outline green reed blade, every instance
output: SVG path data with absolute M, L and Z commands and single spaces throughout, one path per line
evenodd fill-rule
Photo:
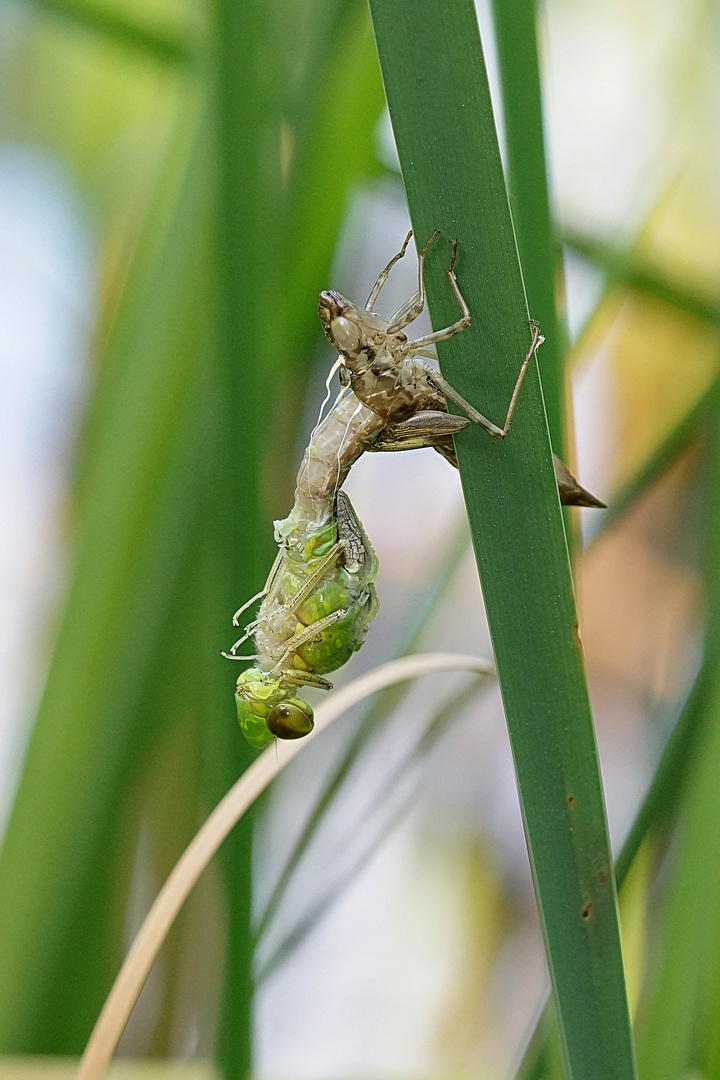
M 462 478 L 517 771 L 523 814 L 560 1024 L 567 1074 L 578 1080 L 622 1080 L 636 1075 L 622 968 L 615 891 L 592 720 L 576 626 L 574 595 L 562 518 L 554 482 L 547 429 L 536 368 L 531 369 L 510 438 L 500 445 L 479 430 L 464 431 L 457 439 Z M 438 228 L 445 243 L 435 243 L 428 259 L 428 287 L 433 325 L 446 325 L 458 316 L 446 279 L 450 237 L 459 240 L 457 273 L 474 318 L 471 327 L 439 349 L 444 373 L 462 395 L 498 422 L 504 415 L 518 368 L 529 343 L 528 315 L 512 229 L 474 8 L 465 0 L 451 6 L 428 0 L 405 9 L 387 0 L 372 0 L 371 5 L 383 77 L 415 232 L 421 242 Z
M 188 133 L 182 133 L 181 146 L 172 154 L 110 338 L 94 402 L 78 494 L 79 526 L 69 595 L 41 708 L 34 729 L 0 861 L 0 1045 L 5 1052 L 79 1053 L 99 1010 L 122 945 L 116 883 L 123 870 L 123 807 L 162 718 L 141 710 L 152 676 L 152 650 L 166 640 L 176 577 L 185 555 L 199 499 L 194 438 L 189 437 L 195 422 L 194 393 L 206 352 L 205 260 L 206 220 L 197 211 L 207 193 L 205 169 L 196 155 L 188 169 Z
M 502 89 L 502 102 L 507 159 L 507 180 L 517 241 L 530 312 L 539 323 L 546 340 L 539 358 L 548 424 L 553 449 L 563 458 L 566 450 L 565 401 L 563 361 L 567 348 L 567 330 L 556 309 L 556 279 L 562 276 L 561 250 L 551 217 L 545 159 L 543 118 L 536 24 L 536 0 L 516 0 L 512 3 L 493 0 L 493 15 Z

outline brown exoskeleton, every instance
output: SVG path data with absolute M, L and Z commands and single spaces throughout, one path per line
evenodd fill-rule
M 429 246 L 438 234 L 434 232 L 419 256 L 417 291 L 388 321 L 372 310 L 393 266 L 406 252 L 412 233 L 408 235 L 400 252 L 391 259 L 378 278 L 363 309 L 358 307 L 333 290 L 320 293 L 319 313 L 326 335 L 341 356 L 341 379 L 362 403 L 382 418 L 386 425 L 380 436 L 368 450 L 401 450 L 432 446 L 457 467 L 453 436 L 474 421 L 496 439 L 504 439 L 509 431 L 524 378 L 534 353 L 544 340 L 536 324 L 531 322 L 532 339 L 516 380 L 503 426 L 499 427 L 476 410 L 424 359 L 435 357 L 430 347 L 468 328 L 472 316 L 459 288 L 454 270 L 457 244 L 452 242 L 452 258 L 447 274 L 450 286 L 460 308 L 461 317 L 450 326 L 415 340 L 409 340 L 403 330 L 418 317 L 425 307 L 424 260 Z M 578 483 L 561 460 L 553 456 L 561 501 L 565 504 L 598 507 L 605 506 Z M 447 413 L 446 399 L 453 402 L 465 416 L 459 416 Z

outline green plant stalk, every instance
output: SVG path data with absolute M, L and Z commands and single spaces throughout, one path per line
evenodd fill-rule
M 711 643 L 706 646 L 703 663 L 664 747 L 651 782 L 615 863 L 617 887 L 621 890 L 643 842 L 659 827 L 672 822 L 679 814 L 686 785 L 692 776 L 692 763 L 697 757 L 697 747 L 713 714 L 712 695 L 718 680 L 717 662 L 718 646 Z M 612 501 L 608 512 L 606 529 L 615 526 L 638 502 L 652 485 L 677 459 L 717 411 L 717 398 L 720 381 L 716 380 L 669 434 Z M 526 1080 L 536 1080 L 550 1074 L 545 1057 L 545 1043 L 550 1017 L 546 1008 L 517 1073 Z M 594 544 L 606 530 L 602 528 L 591 539 Z M 719 627 L 712 631 L 716 642 Z
M 189 527 L 198 506 L 194 445 L 188 438 L 188 419 L 205 337 L 202 246 L 207 226 L 201 214 L 190 214 L 207 191 L 203 163 L 187 149 L 195 126 L 189 113 L 188 126 L 168 163 L 149 231 L 135 265 L 108 344 L 104 375 L 112 371 L 112 391 L 101 377 L 78 492 L 80 519 L 71 586 L 42 703 L 31 739 L 0 862 L 0 1046 L 3 1052 L 76 1053 L 81 1050 L 113 974 L 109 966 L 120 943 L 119 926 L 108 929 L 107 908 L 117 890 L 121 805 L 160 719 L 140 712 L 151 676 L 150 653 L 167 632 L 169 605 L 187 549 Z
M 621 891 L 644 841 L 659 828 L 668 825 L 677 815 L 698 742 L 708 715 L 708 683 L 717 679 L 715 659 L 710 657 L 705 660 L 664 747 L 650 784 L 615 863 L 616 888 Z M 524 1080 L 538 1080 L 542 1077 L 552 1076 L 552 1055 L 548 1053 L 548 1039 L 554 1032 L 552 1010 L 546 1006 L 536 1027 L 516 1075 Z
M 698 1033 L 698 1019 L 709 982 L 714 981 L 718 951 L 720 947 L 720 850 L 717 840 L 720 823 L 720 807 L 717 796 L 717 779 L 720 766 L 720 669 L 713 663 L 713 677 L 704 700 L 709 712 L 685 769 L 684 799 L 681 807 L 675 864 L 665 904 L 664 931 L 660 947 L 659 973 L 649 1001 L 645 1002 L 638 1024 L 638 1063 L 642 1076 L 658 1080 L 670 1080 L 686 1074 L 694 1064 L 693 1052 Z
M 281 280 L 280 60 L 274 14 L 262 0 L 239 4 L 234 0 L 219 0 L 215 6 L 214 55 L 217 185 L 217 254 L 216 361 L 207 390 L 207 402 L 213 416 L 214 445 L 208 458 L 206 514 L 213 527 L 206 532 L 207 655 L 214 657 L 208 666 L 207 692 L 213 698 L 204 730 L 207 804 L 214 807 L 255 756 L 240 736 L 233 715 L 233 685 L 239 671 L 219 656 L 219 643 L 229 639 L 231 614 L 238 597 L 253 595 L 262 585 L 271 562 L 272 529 L 261 507 L 261 469 L 267 437 L 266 424 L 283 327 L 275 315 Z M 251 814 L 231 833 L 220 852 L 227 920 L 225 965 L 216 1056 L 223 1075 L 230 1080 L 241 1080 L 252 1072 L 252 1011 L 251 866 L 253 818 Z
M 499 445 L 478 429 L 465 431 L 456 439 L 462 479 L 516 767 L 524 822 L 558 1014 L 566 1072 L 577 1080 L 622 1080 L 636 1076 L 623 974 L 614 881 L 590 707 L 579 640 L 567 547 L 555 483 L 540 385 L 534 364 L 526 380 L 511 437 Z M 435 229 L 459 242 L 457 274 L 473 316 L 472 326 L 439 350 L 444 372 L 458 391 L 494 420 L 502 419 L 530 336 L 527 309 L 508 206 L 474 8 L 468 0 L 448 6 L 429 0 L 404 8 L 386 0 L 370 0 L 384 82 L 414 228 L 421 243 Z M 428 292 L 433 326 L 449 325 L 458 314 L 446 280 L 449 246 L 437 243 L 428 256 Z
M 278 374 L 268 425 L 274 432 L 271 445 L 263 463 L 264 495 L 273 517 L 283 516 L 292 502 L 297 456 L 298 430 L 302 415 L 297 403 L 305 397 L 306 381 L 323 332 L 317 314 L 317 294 L 329 285 L 337 235 L 347 208 L 349 190 L 373 174 L 376 164 L 375 129 L 385 103 L 368 12 L 364 0 L 321 0 L 307 11 L 293 0 L 286 7 L 292 8 L 301 23 L 310 18 L 310 24 L 299 28 L 291 18 L 283 19 L 284 54 L 293 59 L 299 51 L 303 75 L 284 88 L 283 107 L 286 152 L 290 158 L 283 194 L 282 274 L 272 317 L 275 327 L 283 327 L 272 363 Z M 328 117 L 342 116 L 343 123 L 335 125 L 332 140 L 327 137 Z
M 710 443 L 711 480 L 708 502 L 708 531 L 705 555 L 705 574 L 708 611 L 703 669 L 703 693 L 698 696 L 699 732 L 689 749 L 670 881 L 665 900 L 665 924 L 656 976 L 650 992 L 645 997 L 638 1026 L 638 1059 L 643 1075 L 656 1080 L 670 1080 L 696 1066 L 697 1043 L 702 1041 L 700 1017 L 709 1000 L 711 1014 L 718 1005 L 712 998 L 717 982 L 716 965 L 720 944 L 720 849 L 716 840 L 720 826 L 720 805 L 717 798 L 717 778 L 720 767 L 720 546 L 720 429 L 716 404 Z
M 337 22 L 339 33 L 307 76 L 320 85 L 313 95 L 297 92 L 295 100 L 287 100 L 285 54 L 280 46 L 298 6 L 291 2 L 276 9 L 259 2 L 245 6 L 224 0 L 217 7 L 217 80 L 219 173 L 218 370 L 213 400 L 217 415 L 216 465 L 208 477 L 209 519 L 218 521 L 225 547 L 214 552 L 214 563 L 221 571 L 208 580 L 208 595 L 214 598 L 217 635 L 207 646 L 213 652 L 228 633 L 229 597 L 236 603 L 259 589 L 271 564 L 272 528 L 260 488 L 279 459 L 284 462 L 292 451 L 298 416 L 296 404 L 308 366 L 310 338 L 320 332 L 315 311 L 317 291 L 324 285 L 350 182 L 368 167 L 373 155 L 372 133 L 383 102 L 366 14 L 357 2 L 325 3 L 321 13 Z M 221 851 L 229 906 L 228 949 L 218 1050 L 220 1064 L 227 1077 L 245 1076 L 250 1069 L 252 1000 L 249 859 L 251 818 L 245 820 Z M 234 780 L 251 751 L 239 737 L 236 725 L 226 723 L 221 732 L 207 726 L 208 759 L 214 762 L 207 798 L 214 803 Z M 288 44 L 290 60 L 296 61 L 325 29 L 320 13 L 312 13 L 316 25 Z M 352 144 L 327 139 L 327 115 L 339 106 L 350 125 Z M 232 711 L 232 681 L 238 670 L 219 659 L 225 674 L 211 683 L 215 691 L 225 686 L 224 713 Z M 290 175 L 283 180 L 283 125 L 286 116 L 290 123 Z M 207 716 L 220 716 L 220 699 Z M 292 414 L 272 412 L 284 404 Z M 273 503 L 275 515 L 285 510 Z
M 302 138 L 294 155 L 288 197 L 283 294 L 284 319 L 296 345 L 289 363 L 307 368 L 307 356 L 320 333 L 315 294 L 330 284 L 328 279 L 339 230 L 346 212 L 349 186 L 370 175 L 376 160 L 375 131 L 385 103 L 370 22 L 365 4 L 344 3 L 332 38 L 313 68 L 312 86 L 305 87 L 306 97 L 313 88 L 316 98 L 310 118 L 301 127 Z M 332 139 L 328 140 L 328 117 L 342 117 L 342 123 L 335 124 Z
M 562 282 L 561 248 L 551 218 L 545 157 L 542 101 L 536 29 L 537 7 L 535 0 L 493 0 L 493 18 L 501 79 L 509 197 L 530 313 L 540 324 L 545 340 L 539 359 L 548 425 L 553 450 L 565 459 L 567 436 L 563 361 L 567 348 L 567 329 L 558 316 L 556 301 L 556 281 Z

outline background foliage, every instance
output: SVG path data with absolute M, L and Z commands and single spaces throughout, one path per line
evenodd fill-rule
M 68 492 L 45 522 L 62 522 L 62 564 L 14 531 L 27 559 L 14 574 L 36 582 L 12 612 L 29 610 L 28 627 L 5 666 L 23 670 L 30 703 L 44 686 L 8 823 L 0 867 L 0 1052 L 7 1055 L 78 1054 L 139 916 L 201 818 L 249 760 L 232 720 L 232 668 L 217 653 L 229 640 L 228 613 L 261 584 L 271 556 L 271 521 L 290 505 L 295 460 L 309 420 L 301 408 L 317 348 L 315 294 L 330 283 L 359 298 L 403 234 L 398 173 L 382 129 L 383 97 L 368 12 L 357 0 L 189 3 L 70 0 L 0 3 L 0 166 L 6 295 L 36 250 L 18 246 L 9 223 L 39 175 L 69 200 L 76 240 L 53 286 L 70 309 L 67 351 L 84 360 L 82 415 L 67 466 L 55 467 Z M 551 0 L 540 15 L 552 219 L 547 204 L 532 6 L 496 4 L 497 48 L 483 12 L 486 49 L 499 67 L 511 202 L 532 308 L 550 339 L 541 360 L 553 441 L 565 439 L 562 358 L 575 386 L 582 478 L 611 504 L 577 565 L 583 634 L 615 835 L 622 838 L 649 782 L 649 793 L 620 857 L 624 945 L 642 1078 L 719 1075 L 718 714 L 717 368 L 720 276 L 714 123 L 718 88 L 717 11 L 713 2 L 568 5 Z M 377 711 L 297 769 L 266 815 L 254 866 L 260 933 L 258 1067 L 295 1075 L 369 1071 L 418 1076 L 449 1069 L 489 1076 L 511 1072 L 540 989 L 541 971 L 516 810 L 500 813 L 512 780 L 493 786 L 496 744 L 477 741 L 499 712 L 495 698 L 466 715 L 460 698 L 401 709 L 387 724 Z M 178 925 L 124 1047 L 141 1056 L 213 1055 L 228 1076 L 246 1073 L 251 1057 L 251 826 L 245 825 Z M 362 867 L 410 850 L 381 844 L 422 776 L 425 795 L 410 820 L 421 849 L 398 896 L 430 896 L 385 1029 L 370 1008 L 367 1023 L 387 1054 L 364 1059 L 361 1036 L 313 1058 L 281 1004 L 312 987 L 312 947 L 343 913 L 343 896 L 362 896 Z M 411 561 L 413 508 L 385 504 L 379 513 L 400 519 L 399 559 L 380 550 L 381 529 L 360 512 L 390 572 L 381 594 L 389 614 L 364 663 L 421 640 L 477 652 L 474 584 L 461 554 L 466 543 L 442 525 L 424 559 Z M 358 955 L 346 955 L 373 993 L 397 960 L 395 942 L 378 932 L 367 984 Z M 446 977 L 409 1017 L 401 1002 L 435 955 Z M 556 1050 L 538 1034 L 522 1066 L 534 1075 L 559 1075 Z M 10 334 L 3 361 L 11 415 L 23 352 Z M 396 480 L 373 460 L 361 478 L 375 503 Z M 552 289 L 547 251 L 562 240 L 566 259 Z M 29 336 L 36 310 L 8 305 L 8 326 L 19 313 Z M 383 246 L 370 252 L 359 236 L 368 217 Z M 389 892 L 369 892 L 363 906 L 392 903 Z M 345 972 L 348 1015 L 362 1013 Z M 280 1027 L 291 1049 L 272 1057 Z M 317 969 L 332 984 L 332 961 Z

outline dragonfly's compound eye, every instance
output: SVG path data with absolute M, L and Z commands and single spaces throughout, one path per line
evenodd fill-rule
M 267 728 L 278 738 L 288 740 L 301 738 L 309 734 L 314 726 L 313 709 L 301 699 L 295 698 L 275 706 L 270 712 L 267 719 Z
M 330 327 L 330 332 L 332 340 L 338 350 L 343 353 L 350 354 L 357 352 L 361 344 L 361 336 L 360 331 L 356 324 L 344 317 L 340 316 L 332 320 Z

